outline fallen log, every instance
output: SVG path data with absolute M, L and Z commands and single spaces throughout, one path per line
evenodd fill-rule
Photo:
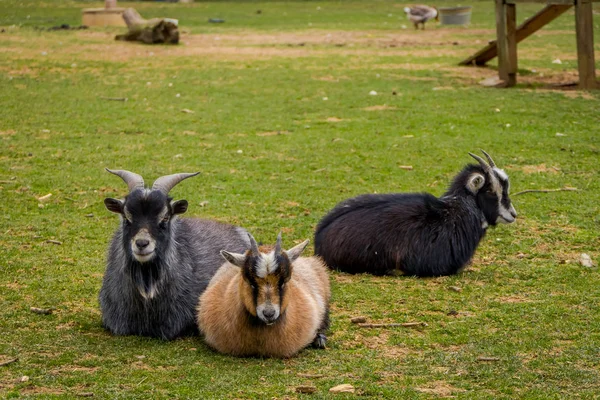
M 127 8 L 123 14 L 123 18 L 128 28 L 128 33 L 116 36 L 114 40 L 133 41 L 139 41 L 146 44 L 178 44 L 179 40 L 179 33 L 177 20 L 166 18 L 154 18 L 147 20 L 142 17 L 134 8 Z

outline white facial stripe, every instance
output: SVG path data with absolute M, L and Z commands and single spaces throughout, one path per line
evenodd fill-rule
M 508 176 L 504 170 L 494 167 L 493 170 L 498 176 L 501 179 L 505 181 L 508 181 Z
M 265 278 L 269 274 L 273 273 L 277 270 L 278 266 L 275 261 L 275 257 L 274 252 L 267 254 L 262 254 L 257 264 L 256 271 L 256 275 L 260 278 Z
M 130 222 L 132 222 L 133 216 L 132 218 L 132 214 L 128 211 L 126 207 L 123 210 L 124 215 L 126 219 Z
M 488 174 L 490 177 L 490 181 L 492 189 L 496 194 L 499 200 L 499 202 L 502 198 L 502 186 L 499 181 L 498 177 L 495 174 L 491 173 L 493 174 Z
M 160 223 L 168 214 L 168 208 L 166 207 L 164 207 L 162 211 L 159 213 L 158 218 L 158 222 Z

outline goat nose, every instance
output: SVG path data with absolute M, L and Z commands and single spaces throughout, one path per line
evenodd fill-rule
M 142 249 L 146 248 L 149 244 L 150 243 L 149 240 L 145 239 L 137 239 L 135 242 L 136 246 L 140 249 Z
M 275 315 L 275 310 L 273 309 L 266 309 L 264 310 L 263 311 L 263 315 L 266 319 L 271 320 L 272 320 Z

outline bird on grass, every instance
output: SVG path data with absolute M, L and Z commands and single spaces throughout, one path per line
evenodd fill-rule
M 425 30 L 425 22 L 431 19 L 438 21 L 438 12 L 437 8 L 424 5 L 417 5 L 410 7 L 405 7 L 404 10 L 407 15 L 407 17 L 414 25 L 416 30 L 418 29 L 418 25 L 422 23 L 422 29 Z

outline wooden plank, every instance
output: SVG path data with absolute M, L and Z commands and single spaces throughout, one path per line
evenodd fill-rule
M 576 32 L 579 76 L 579 88 L 584 89 L 593 89 L 597 88 L 595 69 L 593 25 L 592 3 L 584 3 L 579 0 L 575 5 Z
M 528 19 L 517 28 L 516 37 L 516 43 L 520 42 L 538 30 L 545 25 L 564 13 L 573 6 L 572 4 L 570 5 L 548 5 L 533 16 Z M 496 41 L 492 41 L 484 48 L 470 57 L 460 62 L 459 65 L 483 65 L 498 55 L 497 50 Z
M 508 83 L 509 77 L 508 50 L 505 4 L 503 0 L 495 0 L 496 26 L 497 41 L 498 63 L 498 71 L 500 80 Z
M 505 4 L 505 9 L 507 52 L 507 61 L 508 77 L 507 86 L 510 87 L 516 85 L 517 63 L 517 47 L 516 34 L 517 30 L 516 21 L 516 6 L 513 4 Z

